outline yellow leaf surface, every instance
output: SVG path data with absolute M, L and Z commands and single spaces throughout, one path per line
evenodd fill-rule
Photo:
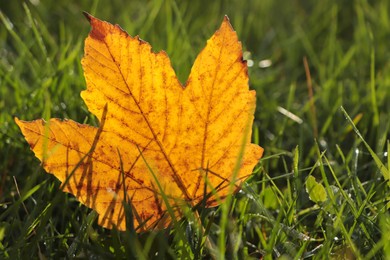
M 131 37 L 119 27 L 87 15 L 93 29 L 85 42 L 85 55 L 82 61 L 87 87 L 81 95 L 89 109 L 100 121 L 100 128 L 81 124 L 68 120 L 51 119 L 47 122 L 40 120 L 28 122 L 15 119 L 27 141 L 47 172 L 54 174 L 64 185 L 64 190 L 74 195 L 82 203 L 98 212 L 100 225 L 111 229 L 114 225 L 120 230 L 125 230 L 124 193 L 131 202 L 135 225 L 138 231 L 166 227 L 170 222 L 159 184 L 178 218 L 181 216 L 180 205 L 186 204 L 192 207 L 201 202 L 207 193 L 206 207 L 215 206 L 229 194 L 229 185 L 234 185 L 234 191 L 249 176 L 262 155 L 264 149 L 250 142 L 251 131 L 255 106 L 255 92 L 249 90 L 246 62 L 242 58 L 242 47 L 226 16 L 220 28 L 208 41 L 206 46 L 197 57 L 185 87 L 180 84 L 165 52 L 153 53 L 149 44 L 136 37 Z

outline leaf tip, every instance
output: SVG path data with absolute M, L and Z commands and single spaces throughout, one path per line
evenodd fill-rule
M 96 18 L 90 14 L 84 11 L 83 10 L 83 15 L 86 17 L 90 24 L 92 28 L 91 32 L 90 33 L 90 37 L 97 40 L 102 41 L 104 40 L 106 33 L 106 27 L 109 27 L 109 25 L 100 20 Z
M 231 25 L 229 17 L 226 15 L 225 15 L 222 23 L 222 27 L 223 25 L 228 26 L 228 29 L 229 27 L 231 31 L 234 31 L 233 26 Z
M 15 123 L 20 127 L 20 126 L 22 122 L 22 120 L 20 120 L 16 115 L 14 118 Z
M 87 19 L 91 24 L 92 15 L 91 15 L 87 12 L 84 11 L 82 12 L 83 14 Z

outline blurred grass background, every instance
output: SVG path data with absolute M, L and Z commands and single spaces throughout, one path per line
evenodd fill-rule
M 101 19 L 118 24 L 131 35 L 138 35 L 153 46 L 154 51 L 166 50 L 181 82 L 185 83 L 193 61 L 208 39 L 221 24 L 224 14 L 228 16 L 241 41 L 249 67 L 250 87 L 257 91 L 257 107 L 253 139 L 265 148 L 265 156 L 245 190 L 236 196 L 228 219 L 236 226 L 229 231 L 225 250 L 221 254 L 227 257 L 284 257 L 322 258 L 332 253 L 332 257 L 381 258 L 390 257 L 390 245 L 384 234 L 390 231 L 390 220 L 387 208 L 389 188 L 383 177 L 390 169 L 389 154 L 390 122 L 390 11 L 390 3 L 386 0 L 371 1 L 363 0 L 285 1 L 281 0 L 183 1 L 166 0 L 146 1 L 50 1 L 46 0 L 14 1 L 1 0 L 0 8 L 0 258 L 21 258 L 33 256 L 38 258 L 79 257 L 95 256 L 99 258 L 140 256 L 149 257 L 207 257 L 208 253 L 192 246 L 198 238 L 191 237 L 186 241 L 176 241 L 172 230 L 142 234 L 131 239 L 115 231 L 108 231 L 88 223 L 94 220 L 94 214 L 76 202 L 73 197 L 58 191 L 59 183 L 55 178 L 44 173 L 13 121 L 14 116 L 27 120 L 56 117 L 96 124 L 95 118 L 91 117 L 79 95 L 85 86 L 80 60 L 83 54 L 83 43 L 90 28 L 81 11 L 86 11 Z M 326 191 L 326 201 L 317 201 L 307 195 L 305 183 L 308 175 L 313 175 Z M 210 236 L 218 236 L 218 217 L 220 213 L 218 207 L 215 211 L 215 226 L 210 232 Z M 351 117 L 362 137 L 347 119 L 347 114 Z M 363 144 L 363 138 L 372 149 L 373 155 Z M 383 164 L 372 159 L 374 154 Z

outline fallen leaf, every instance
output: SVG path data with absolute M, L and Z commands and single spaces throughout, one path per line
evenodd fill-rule
M 249 91 L 247 66 L 242 57 L 242 47 L 226 16 L 221 27 L 209 40 L 195 61 L 186 85 L 182 86 L 178 80 L 166 52 L 153 53 L 149 44 L 136 37 L 131 37 L 117 25 L 107 23 L 87 14 L 92 29 L 85 42 L 85 55 L 82 61 L 87 87 L 81 94 L 88 108 L 100 121 L 100 128 L 77 123 L 71 120 L 51 119 L 47 122 L 40 120 L 28 122 L 15 119 L 35 155 L 40 159 L 45 170 L 55 175 L 63 184 L 64 191 L 71 193 L 82 203 L 99 213 L 99 224 L 107 228 L 115 226 L 120 230 L 126 229 L 123 201 L 131 201 L 136 231 L 167 227 L 171 221 L 163 198 L 165 197 L 177 216 L 181 216 L 180 207 L 185 204 L 193 207 L 204 200 L 207 207 L 215 206 L 228 195 L 231 185 L 237 190 L 242 182 L 249 176 L 263 154 L 263 148 L 250 142 L 255 104 L 255 91 Z

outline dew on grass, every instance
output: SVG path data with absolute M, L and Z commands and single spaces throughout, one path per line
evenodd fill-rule
M 249 60 L 251 57 L 251 52 L 247 51 L 244 51 L 243 54 L 243 59 L 245 60 Z
M 319 141 L 320 146 L 324 148 L 327 148 L 328 146 L 326 140 L 325 140 L 321 138 Z
M 251 53 L 249 51 L 245 51 L 243 54 L 243 58 L 247 63 L 247 67 L 253 67 L 254 63 L 254 62 L 251 58 Z
M 298 123 L 298 124 L 302 124 L 303 122 L 303 120 L 299 117 L 286 109 L 280 106 L 277 107 L 278 112 L 279 112 L 290 119 Z
M 265 59 L 260 61 L 259 60 L 258 66 L 261 68 L 267 68 L 271 66 L 272 65 L 272 61 L 269 59 Z

